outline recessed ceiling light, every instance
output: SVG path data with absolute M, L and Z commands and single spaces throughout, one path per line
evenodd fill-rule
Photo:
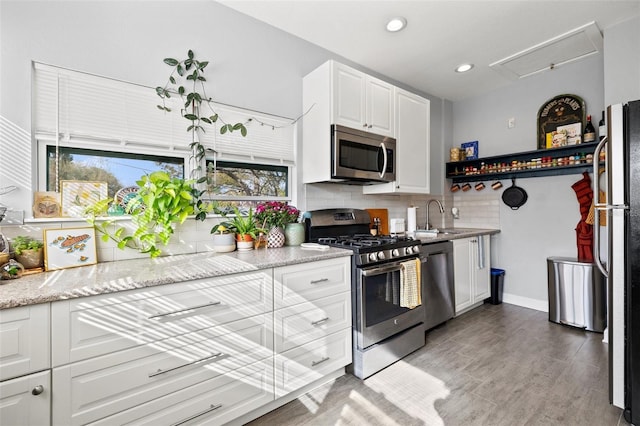
M 455 72 L 461 73 L 466 72 L 472 69 L 475 66 L 472 64 L 460 64 L 455 70 Z
M 396 17 L 389 20 L 386 26 L 386 29 L 390 32 L 397 32 L 405 28 L 407 24 L 407 22 L 405 18 L 401 17 Z

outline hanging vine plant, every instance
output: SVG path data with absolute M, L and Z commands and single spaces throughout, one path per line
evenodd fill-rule
M 206 148 L 200 143 L 198 132 L 205 132 L 205 125 L 213 125 L 217 122 L 222 123 L 219 130 L 222 135 L 228 132 L 239 131 L 243 137 L 247 135 L 247 129 L 244 123 L 226 123 L 216 112 L 213 106 L 213 99 L 206 95 L 205 84 L 206 80 L 204 73 L 209 62 L 196 60 L 193 50 L 188 50 L 187 59 L 179 60 L 172 58 L 165 58 L 164 63 L 173 68 L 165 85 L 156 87 L 156 93 L 162 100 L 162 104 L 156 106 L 161 110 L 168 112 L 173 111 L 167 105 L 167 101 L 174 93 L 180 96 L 183 102 L 182 116 L 191 123 L 186 127 L 191 136 L 190 148 L 192 153 L 192 158 L 197 164 L 192 170 L 196 173 L 200 173 L 202 169 L 201 163 L 205 156 Z M 201 177 L 195 181 L 200 184 L 206 181 L 206 177 Z
M 199 141 L 198 132 L 205 133 L 205 125 L 212 125 L 221 124 L 219 131 L 223 134 L 239 131 L 243 137 L 247 135 L 247 129 L 244 123 L 226 123 L 215 111 L 212 98 L 207 96 L 205 88 L 206 77 L 204 75 L 205 69 L 209 63 L 208 61 L 200 61 L 195 58 L 194 52 L 190 48 L 186 59 L 180 60 L 173 58 L 165 58 L 162 62 L 173 68 L 165 85 L 156 87 L 156 93 L 162 100 L 162 104 L 156 107 L 162 111 L 171 112 L 171 108 L 167 106 L 167 100 L 173 95 L 180 96 L 184 106 L 181 110 L 181 115 L 190 122 L 186 129 L 191 136 L 191 141 L 189 145 L 191 152 L 190 160 L 192 165 L 190 178 L 197 184 L 207 183 L 207 188 L 209 188 L 207 173 L 202 173 L 203 169 L 202 164 L 206 154 L 206 147 Z M 197 196 L 196 207 L 195 211 L 197 220 L 204 220 L 211 209 L 200 197 L 207 190 L 202 190 Z

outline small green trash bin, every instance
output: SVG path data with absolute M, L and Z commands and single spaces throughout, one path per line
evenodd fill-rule
M 502 303 L 503 290 L 504 286 L 504 280 L 505 270 L 496 268 L 491 268 L 491 294 L 487 301 L 493 305 L 497 305 Z

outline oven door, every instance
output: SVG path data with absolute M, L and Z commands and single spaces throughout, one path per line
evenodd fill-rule
M 412 309 L 400 306 L 400 285 L 401 265 L 400 261 L 368 268 L 359 268 L 356 275 L 356 308 L 355 317 L 356 339 L 358 348 L 363 349 L 382 341 L 400 332 L 423 322 L 424 318 L 423 306 L 419 306 Z
M 352 179 L 366 181 L 390 182 L 395 180 L 395 139 L 357 130 L 336 125 L 332 127 L 332 179 Z

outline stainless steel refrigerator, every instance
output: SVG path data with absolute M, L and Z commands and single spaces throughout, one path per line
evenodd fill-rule
M 594 155 L 594 160 L 598 158 L 599 150 L 606 149 L 606 174 L 599 180 L 598 161 L 594 161 L 594 200 L 599 190 L 606 188 L 606 203 L 596 205 L 596 210 L 606 211 L 606 231 L 607 245 L 606 262 L 601 262 L 600 247 L 600 227 L 596 226 L 594 234 L 594 255 L 596 263 L 608 279 L 609 387 L 611 403 L 624 410 L 625 419 L 632 424 L 640 425 L 640 100 L 622 104 L 611 105 L 607 109 L 607 136 L 598 146 Z

